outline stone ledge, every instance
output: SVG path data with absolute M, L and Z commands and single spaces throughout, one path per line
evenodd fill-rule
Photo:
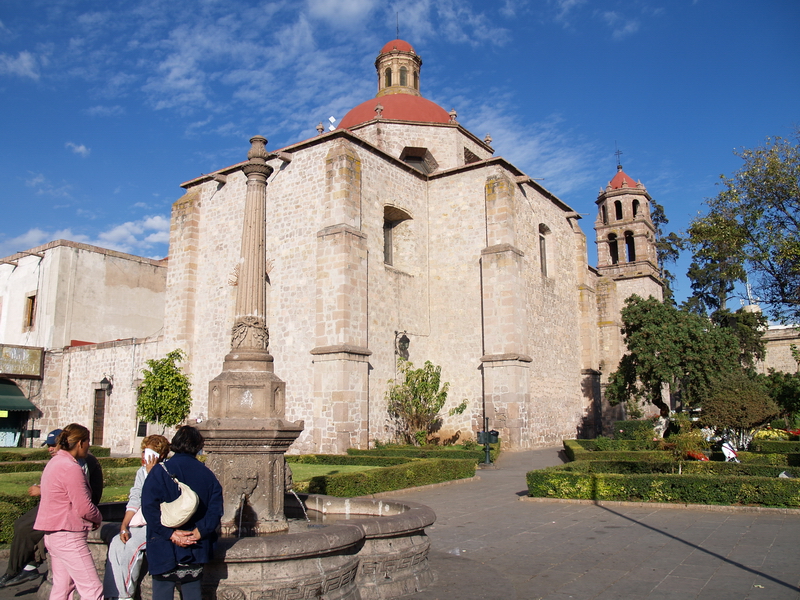
M 515 353 L 508 353 L 504 354 L 485 355 L 480 358 L 481 363 L 493 362 L 514 361 L 529 363 L 534 359 L 527 355 Z
M 317 237 L 324 237 L 329 235 L 348 234 L 364 239 L 367 237 L 364 233 L 347 224 L 336 224 L 324 228 L 316 233 Z
M 487 255 L 491 254 L 509 252 L 513 252 L 517 254 L 522 257 L 524 256 L 524 252 L 512 245 L 507 243 L 502 243 L 484 248 L 480 251 L 482 255 Z
M 341 353 L 346 354 L 351 354 L 363 356 L 369 356 L 373 353 L 369 348 L 346 344 L 318 347 L 316 347 L 310 351 L 311 354 L 317 356 Z

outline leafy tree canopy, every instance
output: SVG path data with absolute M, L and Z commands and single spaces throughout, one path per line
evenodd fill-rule
M 191 385 L 188 378 L 177 364 L 185 358 L 185 353 L 179 348 L 168 353 L 165 358 L 156 360 L 147 360 L 148 369 L 143 369 L 143 379 L 138 389 L 137 410 L 139 417 L 148 422 L 160 424 L 165 427 L 173 427 L 183 422 L 188 415 L 191 407 Z
M 651 218 L 655 231 L 655 240 L 656 252 L 660 270 L 660 276 L 664 285 L 663 293 L 664 301 L 670 304 L 674 303 L 673 290 L 672 290 L 675 278 L 674 274 L 665 267 L 669 264 L 676 262 L 684 245 L 683 239 L 675 232 L 665 233 L 664 228 L 669 222 L 666 216 L 663 206 L 651 199 Z
M 617 369 L 610 376 L 605 395 L 611 404 L 644 402 L 653 404 L 662 409 L 668 408 L 662 399 L 662 390 L 668 388 L 671 393 L 678 394 L 684 406 L 696 405 L 708 396 L 712 381 L 720 374 L 739 369 L 739 345 L 736 338 L 728 331 L 713 324 L 706 318 L 684 311 L 651 297 L 647 299 L 634 295 L 626 300 L 622 313 L 623 333 L 628 352 L 623 356 Z
M 711 310 L 723 308 L 736 283 L 749 278 L 755 292 L 769 307 L 772 316 L 782 321 L 797 320 L 800 316 L 800 160 L 800 129 L 796 129 L 791 140 L 768 138 L 763 146 L 735 152 L 745 163 L 732 177 L 721 176 L 722 192 L 707 201 L 708 213 L 693 220 L 688 231 L 688 241 L 695 259 L 689 272 L 695 297 L 703 306 Z
M 739 449 L 746 448 L 756 429 L 768 423 L 780 413 L 779 408 L 759 382 L 740 369 L 715 380 L 708 396 L 704 401 L 701 422 L 705 426 L 712 427 L 730 438 Z

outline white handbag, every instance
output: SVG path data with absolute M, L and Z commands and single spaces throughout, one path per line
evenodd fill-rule
M 174 529 L 180 527 L 189 521 L 196 510 L 199 503 L 198 495 L 186 484 L 178 480 L 174 475 L 170 474 L 166 468 L 162 463 L 162 466 L 167 473 L 176 483 L 180 489 L 180 496 L 174 501 L 161 503 L 161 522 L 163 526 Z

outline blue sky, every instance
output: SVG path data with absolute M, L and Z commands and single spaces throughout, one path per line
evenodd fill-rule
M 180 182 L 243 160 L 252 134 L 265 135 L 271 150 L 315 135 L 317 123 L 336 117 L 376 94 L 374 59 L 384 43 L 394 38 L 398 12 L 401 38 L 410 42 L 423 59 L 421 93 L 447 109 L 456 108 L 459 121 L 481 138 L 490 132 L 495 149 L 587 217 L 580 223 L 591 241 L 597 192 L 615 174 L 617 144 L 626 173 L 641 181 L 666 210 L 671 229 L 682 231 L 715 192 L 719 174 L 730 174 L 741 165 L 732 150 L 762 144 L 767 136 L 787 136 L 800 121 L 800 2 L 793 0 L 530 0 L 492 2 L 445 0 L 297 0 L 282 2 L 231 0 L 81 0 L 3 0 L 0 6 L 0 105 L 3 117 L 0 170 L 3 176 L 0 257 L 61 237 L 151 257 L 166 256 L 170 206 L 181 195 Z M 678 280 L 678 297 L 689 294 L 688 282 Z M 685 273 L 686 259 L 674 270 Z

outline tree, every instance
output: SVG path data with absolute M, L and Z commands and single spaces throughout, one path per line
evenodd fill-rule
M 168 353 L 165 358 L 156 360 L 151 359 L 146 362 L 149 369 L 143 369 L 144 378 L 138 388 L 137 409 L 138 416 L 147 422 L 159 424 L 164 428 L 175 426 L 183 422 L 188 415 L 192 404 L 191 395 L 191 385 L 188 378 L 177 364 L 185 358 L 185 353 L 179 348 Z
M 789 373 L 781 372 L 770 369 L 768 375 L 760 375 L 759 377 L 769 395 L 781 410 L 782 416 L 786 419 L 788 423 L 793 425 L 796 418 L 800 413 L 800 373 Z
M 655 244 L 661 279 L 664 285 L 663 292 L 664 301 L 674 305 L 673 288 L 675 277 L 665 266 L 671 263 L 675 263 L 680 256 L 680 252 L 684 247 L 683 239 L 675 232 L 665 233 L 663 229 L 669 222 L 666 216 L 663 206 L 651 199 L 651 218 L 655 231 Z
M 693 251 L 696 269 L 690 272 L 695 292 L 711 309 L 724 308 L 725 300 L 737 282 L 743 282 L 748 278 L 754 285 L 754 291 L 769 308 L 775 318 L 784 321 L 800 318 L 800 170 L 800 127 L 793 132 L 793 140 L 767 138 L 764 146 L 735 152 L 745 163 L 732 177 L 721 176 L 722 190 L 717 196 L 707 201 L 708 212 L 691 223 L 688 233 L 688 242 Z
M 716 326 L 707 319 L 687 312 L 651 297 L 646 300 L 634 295 L 626 300 L 622 313 L 623 333 L 628 351 L 622 358 L 616 371 L 611 373 L 605 395 L 612 405 L 625 402 L 635 409 L 640 402 L 651 403 L 663 410 L 669 408 L 662 398 L 662 391 L 666 390 L 679 397 L 684 406 L 698 405 L 708 395 L 712 382 L 719 374 L 733 371 L 739 368 L 739 345 L 732 334 Z
M 755 365 L 755 361 L 763 361 L 766 356 L 766 345 L 763 339 L 763 334 L 768 326 L 768 321 L 760 311 L 749 311 L 744 307 L 733 313 L 726 309 L 718 310 L 711 315 L 711 321 L 718 326 L 727 330 L 737 339 L 739 346 L 739 361 L 742 367 L 752 370 Z
M 441 383 L 441 367 L 433 365 L 430 361 L 426 361 L 423 368 L 415 369 L 410 361 L 400 358 L 398 362 L 398 368 L 403 377 L 401 384 L 391 379 L 387 395 L 388 411 L 398 422 L 398 433 L 409 443 L 420 445 L 427 440 L 427 435 L 435 430 L 440 424 L 439 412 L 445 404 L 450 383 Z M 461 404 L 466 409 L 466 403 Z
M 753 435 L 758 428 L 768 423 L 780 413 L 779 408 L 759 383 L 740 369 L 717 379 L 712 386 L 709 396 L 704 400 L 701 422 L 704 426 L 712 427 L 719 433 L 726 437 L 739 449 L 746 449 L 752 439 Z

